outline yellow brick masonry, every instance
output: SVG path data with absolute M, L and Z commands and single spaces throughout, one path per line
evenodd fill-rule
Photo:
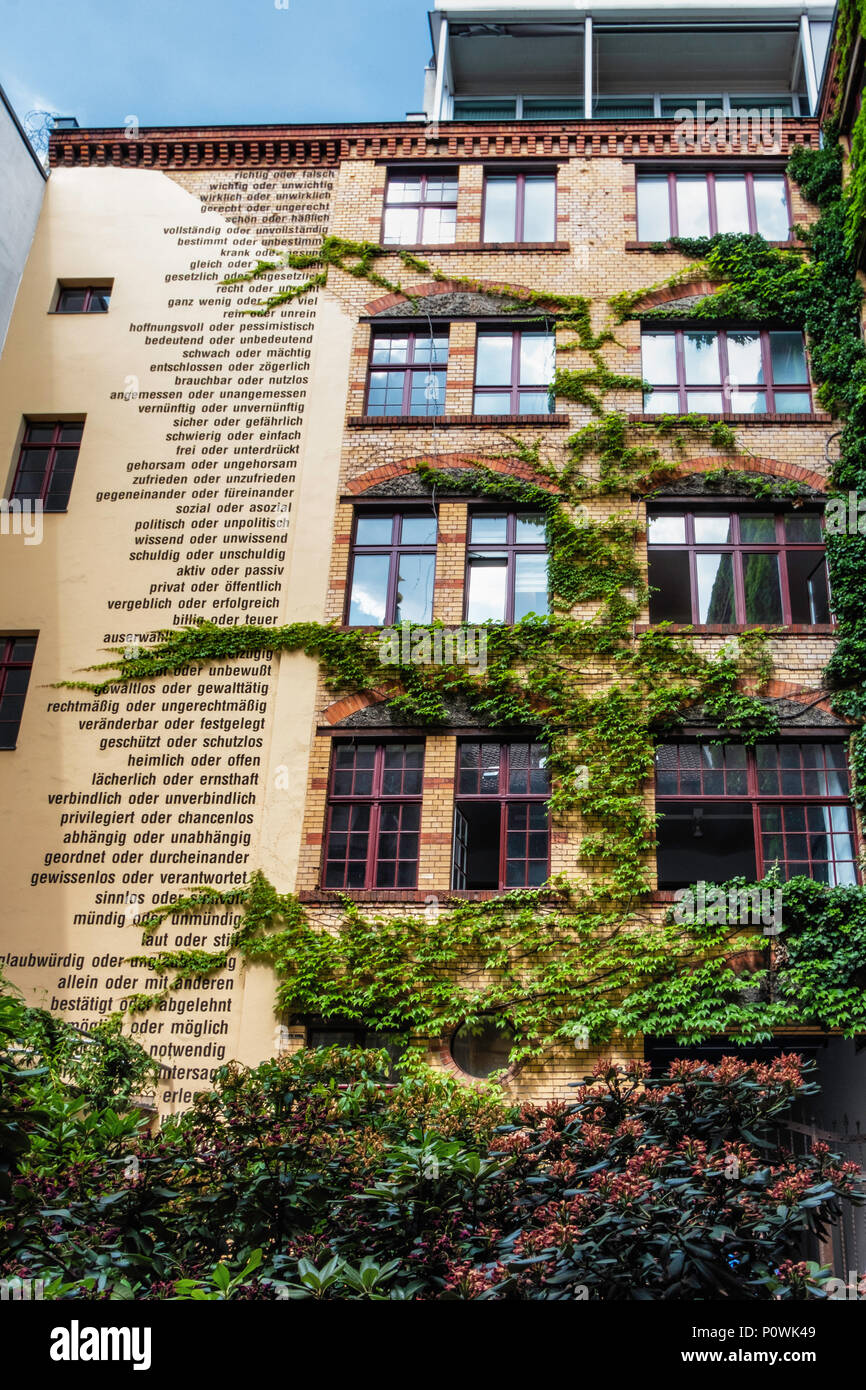
M 685 258 L 674 250 L 659 255 L 625 248 L 636 239 L 635 162 L 612 158 L 577 158 L 558 162 L 558 240 L 569 248 L 477 250 L 481 235 L 484 163 L 460 164 L 456 247 L 420 248 L 417 253 L 443 275 L 589 297 L 596 328 L 608 318 L 608 297 L 663 281 L 685 268 Z M 568 429 L 510 426 L 505 430 L 432 422 L 422 427 L 358 427 L 347 422 L 363 415 L 370 344 L 369 308 L 387 292 L 334 270 L 327 293 L 334 294 L 355 323 L 340 486 L 331 556 L 328 620 L 341 624 L 344 619 L 353 515 L 352 498 L 365 483 L 381 480 L 383 467 L 408 473 L 416 460 L 502 457 L 513 450 L 507 434 L 529 444 L 541 437 L 543 455 L 560 465 L 566 461 L 568 435 L 592 418 L 587 409 L 559 400 L 556 412 L 568 416 Z M 376 915 L 423 911 L 425 895 L 447 896 L 450 889 L 456 731 L 426 733 L 417 903 L 371 903 Z M 735 460 L 701 441 L 690 444 L 682 460 L 682 473 L 716 467 L 742 467 L 790 478 L 805 469 L 811 478 L 827 476 L 825 447 L 834 425 L 819 420 L 795 425 L 770 421 L 736 426 L 740 452 Z M 337 696 L 320 685 L 297 890 L 319 899 L 307 903 L 311 919 L 323 929 L 336 929 L 340 913 L 319 894 L 331 738 L 326 732 Z M 336 175 L 331 234 L 355 241 L 380 241 L 387 171 L 385 164 L 364 160 L 344 162 Z M 468 502 L 444 498 L 440 505 L 433 617 L 452 624 L 462 620 Z M 779 691 L 819 691 L 822 671 L 834 643 L 831 635 L 773 634 L 770 641 Z M 561 1098 L 589 1070 L 598 1053 L 559 1045 L 540 1063 L 528 1065 L 507 1083 L 515 1095 L 540 1099 Z M 445 410 L 447 415 L 471 415 L 476 334 L 474 322 L 451 322 Z M 553 829 L 550 867 L 574 880 L 593 876 L 578 865 L 579 842 L 592 827 L 575 815 Z M 640 376 L 640 326 L 630 321 L 620 326 L 604 355 L 613 371 Z M 405 268 L 395 255 L 376 262 L 377 272 L 411 290 L 432 277 Z M 614 514 L 644 517 L 641 508 L 620 499 L 595 499 L 586 508 L 595 520 Z M 620 1059 L 643 1056 L 642 1039 L 621 1040 L 604 1051 Z M 608 399 L 607 405 L 637 414 L 643 409 L 639 391 Z M 431 1061 L 451 1069 L 446 1039 L 427 1039 Z M 808 225 L 815 213 L 792 187 L 793 221 Z M 717 652 L 728 638 L 695 637 L 701 651 Z M 585 365 L 585 358 L 561 355 L 563 365 Z M 717 169 L 725 158 L 710 155 L 708 165 Z M 646 788 L 646 805 L 654 809 L 652 787 Z M 648 909 L 658 919 L 662 906 Z M 574 616 L 591 616 L 591 607 Z

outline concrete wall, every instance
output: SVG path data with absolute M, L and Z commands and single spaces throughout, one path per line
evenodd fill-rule
M 45 187 L 45 175 L 4 92 L 0 87 L 0 349 L 2 349 L 19 284 L 35 230 Z

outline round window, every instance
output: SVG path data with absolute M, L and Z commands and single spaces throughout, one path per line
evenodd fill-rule
M 513 1030 L 507 1025 L 489 1018 L 474 1025 L 463 1024 L 454 1035 L 451 1045 L 452 1058 L 460 1069 L 474 1078 L 483 1079 L 497 1071 L 507 1069 L 509 1065 L 509 1056 L 514 1037 Z

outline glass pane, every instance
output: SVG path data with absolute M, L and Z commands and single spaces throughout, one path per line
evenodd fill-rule
M 776 532 L 775 517 L 771 514 L 751 514 L 745 513 L 740 515 L 740 536 L 743 544 L 773 542 L 776 538 Z
M 384 222 L 384 243 L 390 245 L 413 245 L 418 243 L 418 211 L 414 208 L 390 208 L 386 210 Z
M 35 655 L 36 645 L 36 638 L 15 639 L 12 646 L 11 660 L 16 662 L 31 661 Z
M 799 512 L 785 514 L 784 521 L 786 539 L 790 543 L 797 543 L 822 542 L 823 538 L 821 522 L 821 518 L 817 513 Z
M 475 544 L 504 544 L 507 539 L 507 517 L 503 514 L 480 514 L 472 517 L 470 524 L 470 541 Z
M 57 308 L 58 312 L 75 313 L 83 312 L 86 296 L 86 289 L 64 289 L 61 293 Z
M 393 519 L 392 515 L 384 516 L 371 516 L 363 515 L 358 517 L 356 525 L 356 542 L 357 546 L 378 545 L 390 545 L 393 532 Z
M 526 513 L 518 513 L 515 520 L 515 540 L 517 544 L 546 545 L 546 518 L 544 513 L 528 512 Z
M 705 414 L 722 414 L 724 409 L 723 397 L 721 392 L 705 392 L 688 391 L 686 399 L 687 409 L 690 413 Z
M 733 558 L 731 554 L 702 553 L 696 556 L 699 622 L 703 624 L 729 624 L 735 622 L 733 579 Z
M 699 544 L 723 544 L 728 543 L 732 540 L 730 515 L 696 515 L 694 519 L 695 541 Z
M 666 175 L 657 177 L 641 177 L 637 181 L 638 238 L 643 241 L 664 241 L 670 236 L 669 184 Z
M 716 177 L 715 182 L 717 224 L 719 233 L 749 233 L 748 207 L 745 176 L 734 176 Z
M 432 619 L 432 608 L 435 556 L 431 554 L 421 555 L 401 554 L 399 561 L 396 602 L 395 622 L 409 621 L 415 623 L 429 623 Z
M 812 405 L 809 394 L 805 392 L 797 392 L 779 391 L 776 395 L 776 412 L 781 413 L 789 413 L 806 414 L 811 413 Z
M 762 391 L 734 391 L 731 398 L 733 413 L 754 414 L 767 413 L 767 400 L 766 393 Z
M 764 377 L 760 337 L 759 333 L 729 332 L 727 336 L 728 378 L 732 386 L 756 384 L 764 384 Z
M 526 177 L 525 183 L 523 240 L 541 242 L 556 240 L 556 183 L 554 177 Z
M 385 622 L 390 559 L 388 555 L 374 556 L 358 555 L 355 559 L 349 611 L 349 625 L 368 626 L 378 626 Z
M 648 539 L 650 544 L 684 544 L 686 539 L 684 515 L 674 515 L 662 514 L 648 517 Z
M 417 371 L 412 373 L 409 410 L 411 415 L 438 415 L 444 413 L 446 382 L 446 372 L 429 369 L 425 372 Z
M 510 392 L 479 392 L 475 394 L 473 407 L 475 415 L 508 415 L 512 413 L 512 398 Z
M 696 333 L 688 332 L 683 335 L 684 349 L 685 381 L 689 385 L 716 384 L 721 382 L 721 372 L 719 352 L 718 335 L 714 333 Z
M 524 386 L 541 385 L 547 387 L 552 380 L 555 366 L 555 335 L 550 333 L 533 333 L 523 332 L 521 336 L 519 368 L 519 384 Z
M 795 624 L 827 624 L 831 619 L 826 565 L 823 554 L 815 551 L 790 551 L 786 557 L 791 607 L 791 621 Z
M 497 334 L 485 333 L 478 336 L 475 384 L 479 386 L 502 385 L 510 385 L 512 377 L 512 355 L 514 338 L 512 333 Z
M 449 336 L 438 334 L 431 337 L 427 335 L 417 337 L 414 346 L 414 363 L 419 364 L 447 364 Z
M 107 289 L 94 289 L 91 294 L 89 309 L 90 313 L 107 312 L 109 307 L 111 291 Z
M 782 623 L 782 607 L 778 555 L 746 553 L 743 557 L 743 572 L 745 599 L 745 621 L 749 623 Z
M 428 176 L 424 202 L 429 203 L 457 202 L 458 193 L 458 178 L 453 175 L 445 175 L 441 176 Z
M 758 232 L 768 240 L 775 241 L 784 241 L 789 239 L 790 233 L 789 217 L 784 176 L 754 176 L 754 192 Z
M 789 332 L 773 331 L 769 334 L 773 382 L 778 385 L 794 385 L 807 383 L 808 379 L 802 334 L 798 332 Z
M 472 556 L 469 563 L 467 621 L 471 623 L 482 623 L 488 621 L 506 621 L 506 596 L 507 562 L 505 557 L 491 559 Z
M 642 377 L 652 385 L 676 384 L 678 379 L 676 363 L 676 345 L 674 333 L 648 333 L 644 332 L 641 338 L 642 366 Z
M 389 204 L 394 203 L 419 202 L 421 198 L 421 177 L 396 179 L 392 178 L 388 180 L 386 202 Z
M 401 525 L 401 540 L 402 544 L 425 545 L 432 545 L 436 543 L 437 535 L 437 520 L 431 515 L 404 516 Z
M 403 399 L 405 372 L 372 372 L 370 378 L 368 395 L 367 410 L 368 415 L 399 415 L 403 413 Z
M 516 235 L 517 177 L 493 177 L 487 179 L 485 189 L 485 205 L 483 241 L 515 242 Z
M 405 364 L 408 360 L 409 339 L 407 334 L 392 336 L 377 336 L 373 339 L 371 360 L 374 365 Z
M 456 208 L 428 208 L 423 211 L 422 222 L 422 239 L 425 244 L 453 244 L 456 239 Z
M 655 390 L 644 395 L 644 412 L 648 414 L 677 414 L 679 410 L 679 398 L 677 393 L 672 391 L 661 391 Z
M 676 180 L 676 193 L 678 224 L 678 234 L 683 237 L 695 237 L 709 235 L 710 229 L 707 183 L 705 176 L 678 176 Z
M 28 443 L 33 443 L 40 444 L 49 443 L 53 440 L 55 427 L 51 424 L 43 425 L 34 424 L 29 426 L 26 432 L 26 439 Z
M 689 558 L 687 551 L 654 551 L 649 553 L 649 568 L 648 581 L 651 588 L 658 591 L 650 594 L 650 619 L 651 623 L 670 622 L 688 624 L 692 622 Z
M 492 1020 L 471 1028 L 465 1025 L 457 1031 L 451 1045 L 452 1058 L 460 1069 L 470 1076 L 483 1080 L 495 1071 L 507 1068 L 513 1037 L 511 1030 Z
M 519 394 L 519 412 L 524 415 L 550 413 L 552 409 L 550 393 L 546 391 L 531 391 L 521 390 Z
M 530 613 L 534 613 L 543 616 L 548 612 L 547 554 L 528 553 L 516 555 L 514 610 L 514 622 L 519 621 Z
M 481 775 L 480 782 L 480 793 L 487 795 L 497 795 L 499 791 L 500 775 L 500 761 L 501 749 L 498 743 L 482 743 L 480 747 Z

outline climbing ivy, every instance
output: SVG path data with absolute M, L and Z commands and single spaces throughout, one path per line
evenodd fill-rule
M 751 631 L 710 656 L 664 624 L 638 635 L 634 626 L 648 598 L 632 498 L 649 494 L 677 470 L 689 442 L 702 438 L 724 455 L 739 451 L 731 427 L 695 415 L 635 421 L 604 404 L 610 392 L 643 389 L 642 380 L 610 371 L 603 356 L 620 322 L 641 312 L 646 291 L 612 298 L 609 319 L 596 330 L 589 300 L 496 285 L 508 308 L 555 322 L 559 331 L 555 394 L 586 407 L 594 418 L 570 437 L 564 466 L 542 459 L 539 446 L 513 443 L 517 472 L 502 473 L 482 458 L 462 470 L 443 470 L 433 458 L 417 465 L 418 480 L 433 494 L 484 496 L 542 512 L 548 532 L 552 613 L 508 626 L 489 624 L 487 670 L 383 660 L 378 635 L 314 623 L 224 628 L 208 623 L 162 633 L 153 646 L 133 655 L 117 648 L 92 681 L 69 682 L 101 693 L 118 685 L 166 676 L 186 667 L 263 652 L 302 651 L 317 660 L 333 694 L 386 687 L 386 700 L 403 725 L 447 729 L 454 700 L 465 701 L 475 721 L 493 729 L 531 729 L 550 749 L 553 823 L 579 809 L 586 833 L 579 847 L 579 879 L 483 902 L 449 901 L 432 913 L 398 911 L 370 919 L 353 902 L 334 896 L 341 920 L 335 930 L 309 920 L 301 904 L 256 874 L 244 888 L 223 893 L 207 887 L 156 909 L 145 923 L 147 940 L 165 919 L 217 907 L 236 907 L 239 925 L 223 951 L 161 951 L 135 960 L 170 979 L 165 992 L 240 958 L 271 961 L 278 979 L 278 1004 L 288 1012 L 353 1020 L 429 1038 L 490 1014 L 507 1019 L 516 1031 L 512 1062 L 524 1061 L 559 1039 L 604 1041 L 614 1033 L 673 1033 L 693 1041 L 720 1031 L 745 1040 L 768 1036 L 773 1027 L 810 1022 L 851 1030 L 866 1028 L 866 1003 L 854 1004 L 853 984 L 866 952 L 859 924 L 823 991 L 810 993 L 810 971 L 828 962 L 830 932 L 809 927 L 862 911 L 862 890 L 799 889 L 808 906 L 796 944 L 787 943 L 782 974 L 775 961 L 771 997 L 750 997 L 767 981 L 768 942 L 749 928 L 653 921 L 646 910 L 656 823 L 644 800 L 659 732 L 678 728 L 688 707 L 701 707 L 715 738 L 753 742 L 777 732 L 776 715 L 757 694 L 772 673 L 765 632 Z M 668 283 L 705 279 L 717 286 L 685 312 L 702 321 L 779 321 L 806 328 L 824 404 L 847 411 L 837 486 L 859 481 L 866 423 L 866 358 L 857 331 L 860 294 L 845 245 L 839 152 L 831 145 L 821 151 L 797 151 L 791 171 L 822 212 L 809 237 L 810 255 L 769 246 L 758 236 L 720 236 L 676 244 L 693 261 Z M 866 719 L 866 603 L 862 538 L 831 538 L 830 560 L 842 641 L 828 674 L 841 687 L 838 708 Z M 410 269 L 453 281 L 407 251 L 328 238 L 316 253 L 261 262 L 241 280 L 256 280 L 284 268 L 315 271 L 307 281 L 267 298 L 257 313 L 324 286 L 335 269 L 393 292 L 407 293 L 376 270 L 379 259 L 396 254 Z M 765 966 L 738 974 L 731 953 L 762 948 Z M 614 499 L 617 507 L 601 522 L 587 516 L 584 504 L 599 496 Z M 788 496 L 783 487 L 739 475 L 756 496 Z M 562 367 L 562 353 L 581 353 L 589 365 Z M 491 286 L 463 276 L 458 284 L 491 293 Z M 154 1006 L 151 992 L 131 1001 L 132 1008 Z

